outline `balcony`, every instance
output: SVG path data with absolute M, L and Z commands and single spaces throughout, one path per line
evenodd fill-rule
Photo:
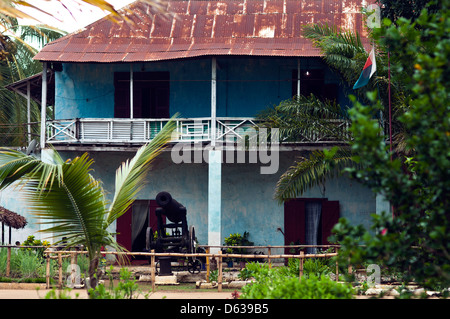
M 170 119 L 124 119 L 110 118 L 106 119 L 82 118 L 80 119 L 47 121 L 46 134 L 46 142 L 55 146 L 60 145 L 118 145 L 143 144 L 153 139 Z M 236 118 L 230 117 L 216 118 L 215 132 L 213 132 L 211 117 L 203 118 L 179 118 L 175 120 L 177 137 L 173 142 L 211 142 L 215 133 L 215 141 L 219 143 L 237 143 L 256 132 L 259 124 L 252 118 Z M 308 130 L 296 141 L 291 144 L 321 144 L 342 142 L 342 139 L 337 139 L 335 134 L 321 134 Z M 348 123 L 343 121 L 335 121 L 335 127 L 341 134 L 346 134 L 348 127 Z

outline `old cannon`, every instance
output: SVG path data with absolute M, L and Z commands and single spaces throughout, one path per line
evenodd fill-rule
M 195 234 L 194 226 L 188 227 L 187 218 L 187 208 L 172 198 L 170 193 L 164 191 L 157 194 L 156 201 L 159 207 L 155 211 L 157 219 L 157 230 L 154 230 L 150 227 L 147 228 L 146 237 L 146 247 L 147 251 L 154 250 L 160 253 L 164 252 L 183 253 L 196 253 Z M 168 257 L 159 257 L 160 275 L 166 275 L 171 273 L 171 264 L 172 258 Z M 200 272 L 201 267 L 201 263 L 195 256 L 188 258 L 188 270 L 192 273 Z M 163 216 L 167 217 L 165 222 Z

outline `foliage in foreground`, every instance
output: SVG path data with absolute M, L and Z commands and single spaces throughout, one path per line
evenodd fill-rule
M 118 286 L 114 286 L 114 280 L 112 273 L 113 268 L 112 265 L 107 274 L 109 278 L 109 285 L 108 289 L 104 284 L 100 284 L 95 287 L 88 290 L 90 300 L 91 299 L 134 299 L 138 297 L 141 293 L 135 280 L 136 279 L 132 278 L 132 273 L 126 268 L 121 268 L 119 272 L 120 279 L 117 285 Z M 148 295 L 144 295 L 145 298 Z
M 165 146 L 171 139 L 175 125 L 173 121 L 169 121 L 154 139 L 140 148 L 133 158 L 123 163 L 116 171 L 115 190 L 112 201 L 108 201 L 101 181 L 91 175 L 93 161 L 87 153 L 66 162 L 56 150 L 49 150 L 48 162 L 15 150 L 0 148 L 0 190 L 11 186 L 16 187 L 22 187 L 21 192 L 34 216 L 40 219 L 40 223 L 48 227 L 40 231 L 50 233 L 57 238 L 66 238 L 67 243 L 66 248 L 82 244 L 88 252 L 89 262 L 89 269 L 88 274 L 92 287 L 96 287 L 96 281 L 101 272 L 99 265 L 102 247 L 111 247 L 121 252 L 122 247 L 117 243 L 113 235 L 109 230 L 109 226 L 118 218 L 125 213 L 145 184 L 150 165 L 154 158 L 159 155 Z
M 283 267 L 269 268 L 268 264 L 256 263 L 249 263 L 247 267 L 255 279 L 255 282 L 247 285 L 242 288 L 242 292 L 241 299 L 351 299 L 355 292 L 350 284 L 344 283 L 339 283 L 332 280 L 327 276 L 323 274 L 319 276 L 312 272 L 307 276 L 303 276 L 300 281 L 297 275 L 292 274 L 291 268 L 296 267 Z
M 364 262 L 374 263 L 398 270 L 403 284 L 413 281 L 424 288 L 443 292 L 446 297 L 450 283 L 450 196 L 450 116 L 450 94 L 449 90 L 450 74 L 448 63 L 450 56 L 450 0 L 440 1 L 443 9 L 435 14 L 429 14 L 425 9 L 413 23 L 405 19 L 398 19 L 395 25 L 387 19 L 376 35 L 376 40 L 391 51 L 393 75 L 407 70 L 410 75 L 404 79 L 408 94 L 409 109 L 398 119 L 403 123 L 410 134 L 405 141 L 406 147 L 412 152 L 412 156 L 406 158 L 398 157 L 386 145 L 377 123 L 374 119 L 374 113 L 379 110 L 375 93 L 369 96 L 372 100 L 371 106 L 364 106 L 357 102 L 351 111 L 353 140 L 352 150 L 359 155 L 355 160 L 366 164 L 364 169 L 352 169 L 348 170 L 355 179 L 369 187 L 376 193 L 383 193 L 394 209 L 394 216 L 387 214 L 374 216 L 373 225 L 374 234 L 367 232 L 360 226 L 354 226 L 343 220 L 335 227 L 336 239 L 342 246 L 339 253 L 342 263 L 349 260 L 353 264 Z
M 119 279 L 117 285 L 114 285 L 114 278 L 112 273 L 113 267 L 111 266 L 107 273 L 109 280 L 109 286 L 107 287 L 102 283 L 98 284 L 95 288 L 90 288 L 88 291 L 88 295 L 90 299 L 135 299 L 142 295 L 147 298 L 149 294 L 144 294 L 140 291 L 135 279 L 132 277 L 132 273 L 126 268 L 121 268 L 119 272 Z M 53 289 L 46 294 L 45 299 L 71 299 L 70 292 L 73 289 L 67 288 L 63 290 L 59 290 Z M 78 298 L 78 294 L 76 294 L 76 298 Z

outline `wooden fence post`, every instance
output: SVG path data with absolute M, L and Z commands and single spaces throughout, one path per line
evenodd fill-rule
M 273 268 L 272 267 L 271 258 L 269 257 L 268 259 L 269 269 Z M 268 256 L 272 255 L 271 254 L 271 248 L 272 247 L 268 246 Z
M 210 280 L 210 257 L 206 257 L 206 280 L 209 284 Z M 210 249 L 208 246 L 205 250 L 208 255 L 210 253 Z
M 222 252 L 220 249 L 218 253 L 219 254 L 218 261 L 218 292 L 222 292 L 222 283 L 223 279 L 222 268 Z
M 336 261 L 336 276 L 335 280 L 336 282 L 339 281 L 339 272 L 338 257 L 338 249 L 336 246 L 336 254 L 337 252 Z
M 49 253 L 45 253 L 47 254 L 46 267 L 46 289 L 49 289 L 50 287 L 50 258 L 51 260 L 50 255 Z
M 348 270 L 348 274 L 351 275 L 353 271 L 352 270 L 352 265 L 350 263 L 350 257 L 349 259 Z
M 59 274 L 59 278 L 58 285 L 59 283 L 59 288 L 62 289 L 62 275 L 63 277 L 62 268 L 62 253 L 60 252 L 58 252 L 58 260 Z
M 156 277 L 155 272 L 156 274 L 155 267 L 155 255 L 151 255 L 151 274 L 152 288 L 152 292 L 155 292 L 155 286 L 156 288 L 155 280 L 156 282 Z M 151 253 L 154 254 L 155 252 L 155 250 L 151 250 Z
M 7 249 L 7 258 L 6 273 L 6 277 L 10 277 L 11 261 L 11 246 L 8 246 Z

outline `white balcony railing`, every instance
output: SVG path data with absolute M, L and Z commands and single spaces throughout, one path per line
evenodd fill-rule
M 170 119 L 122 119 L 110 118 L 106 119 L 82 118 L 80 119 L 47 121 L 46 140 L 48 144 L 129 144 L 131 143 L 142 144 L 152 140 Z M 227 118 L 216 118 L 215 135 L 216 141 L 226 143 L 242 141 L 245 137 L 253 134 L 258 126 L 253 118 Z M 212 138 L 211 118 L 185 118 L 176 120 L 177 139 L 172 142 L 210 142 Z M 332 135 L 313 133 L 302 134 L 295 143 L 323 143 L 340 141 Z M 347 122 L 335 120 L 337 129 L 344 134 L 348 131 Z
M 118 119 L 114 118 L 104 119 L 93 119 L 83 118 L 74 120 L 59 120 L 47 121 L 46 139 L 48 143 L 54 144 L 63 143 L 74 143 L 99 144 L 112 143 L 116 144 L 127 143 L 144 143 L 152 140 L 170 119 Z M 176 125 L 177 139 L 173 142 L 190 141 L 211 141 L 212 134 L 211 123 L 211 118 L 196 118 L 192 119 L 175 119 Z M 217 118 L 215 135 L 217 141 L 230 142 L 237 141 L 245 135 L 247 131 L 255 128 L 256 124 L 252 118 Z

